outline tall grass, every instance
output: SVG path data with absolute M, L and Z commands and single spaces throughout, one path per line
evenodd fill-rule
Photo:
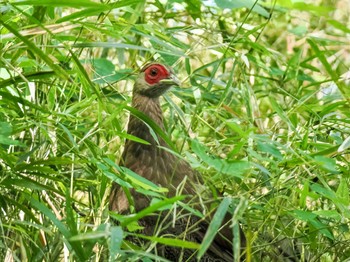
M 318 1 L 318 5 L 299 2 L 277 1 L 249 4 L 245 1 L 218 1 L 218 8 L 199 1 L 172 2 L 148 2 L 136 0 L 114 1 L 3 1 L 0 6 L 0 159 L 0 236 L 0 259 L 7 261 L 37 261 L 138 260 L 163 260 L 151 252 L 155 243 L 197 248 L 202 252 L 209 243 L 206 237 L 202 245 L 155 235 L 151 237 L 141 236 L 136 229 L 138 218 L 158 210 L 166 209 L 180 203 L 182 196 L 171 199 L 162 198 L 161 189 L 118 166 L 125 139 L 137 139 L 125 133 L 128 114 L 138 114 L 129 105 L 133 80 L 138 67 L 154 59 L 172 65 L 182 81 L 182 88 L 174 88 L 163 101 L 167 132 L 159 134 L 180 154 L 227 196 L 220 204 L 227 212 L 227 198 L 237 207 L 233 214 L 235 221 L 240 220 L 248 238 L 247 261 L 268 261 L 281 259 L 281 253 L 299 253 L 300 260 L 321 261 L 343 261 L 350 257 L 349 206 L 350 91 L 349 86 L 349 18 L 344 7 L 348 1 Z M 112 214 L 121 224 L 117 226 L 110 222 L 107 204 L 111 181 L 138 188 L 158 199 L 148 209 L 133 217 Z M 138 245 L 127 240 L 128 235 L 145 240 Z

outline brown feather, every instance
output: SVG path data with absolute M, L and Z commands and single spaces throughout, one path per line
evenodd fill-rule
M 148 126 L 134 115 L 130 115 L 128 127 L 128 133 L 149 142 L 150 146 L 129 140 L 126 141 L 125 148 L 119 165 L 124 166 L 156 184 L 169 189 L 168 197 L 174 196 L 179 185 L 186 179 L 186 183 L 184 186 L 183 194 L 192 195 L 191 203 L 200 202 L 195 190 L 196 184 L 203 184 L 203 181 L 197 172 L 191 168 L 187 162 L 178 158 L 166 150 L 159 147 L 169 147 L 161 137 L 157 137 L 159 145 L 150 132 Z M 201 243 L 209 223 L 189 214 L 185 214 L 182 219 L 177 219 L 175 225 L 168 225 L 163 233 L 167 235 L 172 235 L 176 237 L 184 237 L 183 234 L 186 234 L 185 239 L 196 242 Z M 146 84 L 140 79 L 135 84 L 132 102 L 132 106 L 145 114 L 151 119 L 164 131 L 163 116 L 159 101 L 159 97 L 151 97 L 141 94 L 145 89 L 141 84 Z M 224 237 L 218 234 L 202 261 L 232 261 L 232 230 L 228 225 L 231 217 L 226 216 L 225 221 L 227 224 L 220 232 Z M 121 187 L 117 184 L 113 183 L 110 196 L 109 210 L 124 214 L 129 212 L 129 204 L 125 193 Z M 194 252 L 190 250 L 181 251 L 180 249 L 167 246 L 160 246 L 157 251 L 164 257 L 172 261 L 176 261 L 182 256 L 183 260 L 196 261 Z M 135 192 L 135 190 L 130 190 L 135 202 L 135 208 L 137 212 L 150 205 L 150 198 Z M 153 235 L 158 218 L 150 216 L 143 219 L 141 222 L 145 228 L 144 233 Z M 194 226 L 194 232 L 190 233 L 187 230 L 189 225 Z M 171 223 L 171 219 L 162 221 L 164 223 Z M 244 245 L 244 235 L 242 231 L 242 245 Z M 196 203 L 195 208 L 200 209 L 200 205 Z

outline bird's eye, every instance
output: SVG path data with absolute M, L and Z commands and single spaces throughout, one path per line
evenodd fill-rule
M 158 72 L 158 69 L 156 68 L 152 68 L 150 72 L 151 76 L 157 76 Z
M 152 85 L 155 84 L 159 84 L 159 81 L 163 79 L 167 78 L 171 75 L 170 74 L 166 67 L 160 64 L 151 64 L 142 71 L 146 72 L 144 74 L 145 80 L 148 84 Z

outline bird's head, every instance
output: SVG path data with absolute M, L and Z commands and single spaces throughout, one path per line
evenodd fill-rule
M 164 65 L 157 63 L 152 63 L 143 67 L 137 79 L 136 80 L 134 88 L 134 92 L 148 97 L 154 98 L 158 97 L 164 93 L 172 86 L 179 86 L 180 82 L 171 69 Z

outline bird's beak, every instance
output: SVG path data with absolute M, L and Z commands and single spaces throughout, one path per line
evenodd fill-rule
M 180 86 L 181 82 L 175 75 L 171 74 L 169 78 L 166 78 L 159 81 L 163 84 L 171 85 Z

